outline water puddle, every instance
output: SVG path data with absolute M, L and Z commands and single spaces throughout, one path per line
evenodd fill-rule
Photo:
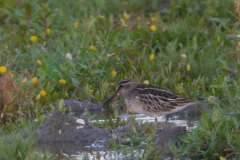
M 38 145 L 38 148 L 41 148 L 41 150 L 47 150 L 51 152 L 49 153 L 57 154 L 62 157 L 67 157 L 77 159 L 81 159 L 85 156 L 88 156 L 89 159 L 98 159 L 96 160 L 103 159 L 139 159 L 143 156 L 144 150 L 140 149 L 134 150 L 130 153 L 123 153 L 123 151 L 112 151 L 104 145 L 104 141 L 98 140 L 98 143 L 93 142 L 90 146 L 88 142 L 84 143 L 83 141 L 76 140 L 75 143 L 62 142 L 56 143 L 42 143 Z M 126 121 L 130 118 L 135 117 L 135 121 L 142 123 L 140 124 L 147 123 L 157 125 L 156 129 L 166 128 L 172 126 L 185 126 L 187 131 L 191 131 L 193 129 L 197 127 L 198 118 L 195 116 L 181 115 L 175 114 L 169 117 L 167 121 L 165 116 L 157 117 L 157 122 L 155 122 L 155 118 L 147 116 L 140 114 L 130 115 L 129 117 L 126 115 L 120 115 L 119 117 L 122 121 Z M 82 117 L 78 119 L 75 119 L 76 123 L 80 124 L 77 129 L 84 127 L 85 123 Z M 103 123 L 106 121 L 103 119 L 98 119 L 97 121 L 95 120 L 90 121 L 90 123 Z M 116 123 L 117 119 L 113 119 L 113 123 Z M 67 121 L 65 125 L 70 125 Z M 76 113 L 80 115 L 84 113 Z M 125 141 L 130 141 L 129 139 Z M 100 115 L 102 116 L 102 112 Z
M 169 140 L 173 137 L 177 137 L 179 136 L 178 132 L 183 133 L 182 129 L 190 132 L 197 127 L 200 116 L 196 114 L 193 116 L 186 114 L 175 113 L 170 115 L 157 117 L 157 122 L 155 122 L 155 117 L 152 117 L 141 114 L 129 115 L 123 114 L 125 111 L 117 111 L 122 113 L 113 114 L 117 110 L 103 110 L 100 107 L 100 110 L 80 112 L 74 111 L 63 114 L 57 112 L 52 114 L 52 115 L 43 125 L 39 127 L 38 132 L 40 136 L 40 141 L 37 146 L 42 150 L 47 150 L 51 153 L 63 157 L 67 157 L 77 159 L 81 159 L 87 156 L 90 159 L 140 159 L 148 154 L 148 150 L 144 149 L 147 145 L 147 141 L 140 134 L 133 137 L 128 133 L 135 128 L 135 133 L 140 133 L 143 126 L 155 132 L 157 137 L 155 137 L 154 143 L 163 145 L 161 141 L 156 141 L 158 139 L 163 139 L 162 141 Z M 116 140 L 120 140 L 120 144 L 119 148 L 115 148 L 114 145 L 110 144 L 109 139 L 112 139 L 114 144 Z M 130 138 L 136 138 L 137 144 L 133 144 L 133 140 Z M 129 124 L 125 124 L 129 119 L 133 120 Z M 121 115 L 116 118 L 112 115 Z M 167 128 L 173 128 L 176 130 L 170 130 Z M 118 129 L 110 130 L 111 127 Z M 144 130 L 144 134 L 149 133 Z M 77 105 L 76 109 L 80 109 Z M 121 136 L 125 134 L 129 136 Z M 158 131 L 161 135 L 157 134 Z M 94 106 L 94 109 L 98 107 Z M 193 108 L 192 110 L 197 110 Z

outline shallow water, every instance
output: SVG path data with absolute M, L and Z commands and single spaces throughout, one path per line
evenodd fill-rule
M 40 148 L 45 150 L 46 149 L 50 151 L 50 153 L 57 154 L 61 157 L 67 157 L 77 159 L 81 159 L 88 153 L 87 155 L 89 159 L 139 159 L 144 156 L 145 151 L 141 149 L 135 150 L 133 150 L 133 153 L 126 153 L 124 154 L 122 150 L 116 151 L 112 151 L 99 143 L 93 143 L 91 146 L 83 144 L 76 142 L 78 143 L 66 143 L 62 144 L 58 143 L 53 144 L 41 144 Z M 186 126 L 187 131 L 191 131 L 193 129 L 197 127 L 197 123 L 199 119 L 199 116 L 196 116 L 180 115 L 176 113 L 169 116 L 167 121 L 166 122 L 166 117 L 164 116 L 157 117 L 157 122 L 155 122 L 155 117 L 146 116 L 141 114 L 130 115 L 130 117 L 135 117 L 135 121 L 137 121 L 143 123 L 152 123 L 157 125 L 156 129 L 164 128 L 172 126 Z M 106 120 L 101 119 L 102 116 L 106 116 L 105 110 L 104 112 L 99 112 L 91 113 L 91 115 L 97 114 L 98 116 L 98 123 L 104 122 Z M 74 116 L 80 118 L 75 120 L 82 123 L 82 117 L 83 113 L 73 113 Z M 127 115 L 123 114 L 118 117 L 122 120 L 126 120 L 129 118 Z M 96 120 L 94 120 L 89 123 L 93 123 L 97 121 Z M 116 119 L 113 119 L 114 122 L 116 122 Z

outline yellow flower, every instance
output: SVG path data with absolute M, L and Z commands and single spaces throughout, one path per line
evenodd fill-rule
M 32 80 L 32 84 L 36 84 L 38 80 L 38 78 L 37 77 L 33 77 Z
M 67 80 L 61 79 L 59 80 L 59 84 L 64 85 L 68 82 L 65 81 Z
M 21 85 L 22 84 L 26 83 L 28 79 L 26 78 L 25 78 L 21 81 Z
M 219 41 L 221 40 L 219 36 L 217 38 L 217 42 L 221 42 Z
M 43 63 L 39 60 L 36 61 L 39 66 L 43 65 L 41 64 Z
M 0 68 L 0 72 L 3 73 L 5 73 L 7 70 L 5 66 L 1 66 Z
M 185 54 L 181 54 L 181 57 L 184 59 L 188 58 L 187 57 L 187 55 Z
M 89 48 L 90 50 L 95 52 L 97 49 L 95 46 L 90 46 Z
M 112 71 L 111 73 L 111 77 L 115 77 L 117 74 L 117 72 L 116 71 Z
M 40 93 L 41 96 L 45 96 L 47 94 L 45 90 L 41 90 Z
M 104 16 L 103 15 L 99 15 L 98 18 L 103 19 L 104 19 Z
M 155 25 L 151 25 L 150 29 L 153 33 L 154 32 L 158 29 L 157 28 Z
M 51 31 L 52 30 L 48 28 L 47 31 L 47 35 L 50 35 Z
M 79 23 L 77 22 L 74 23 L 74 28 L 77 29 L 78 29 L 79 25 Z
M 130 17 L 130 15 L 125 12 L 124 14 L 123 12 L 123 16 L 124 20 L 128 20 Z
M 37 36 L 31 36 L 31 41 L 33 42 L 37 42 L 38 39 Z
M 150 61 L 153 61 L 155 59 L 155 55 L 153 54 L 151 54 L 150 59 Z
M 89 93 L 93 93 L 95 91 L 91 89 L 90 88 Z
M 220 160 L 226 160 L 226 158 L 223 158 L 221 155 Z
M 143 83 L 145 84 L 149 84 L 150 83 L 149 80 L 144 80 Z
M 153 24 L 156 20 L 156 18 L 152 17 L 151 20 L 151 21 Z
M 38 94 L 35 99 L 38 100 L 42 97 L 40 96 L 42 95 Z
M 186 67 L 186 68 L 188 72 L 191 70 L 191 67 L 188 63 Z

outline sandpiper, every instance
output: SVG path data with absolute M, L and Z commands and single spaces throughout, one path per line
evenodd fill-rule
M 196 103 L 197 100 L 203 100 L 202 98 L 196 99 L 192 99 L 184 98 L 175 93 L 168 89 L 163 88 L 158 86 L 145 84 L 137 84 L 135 81 L 128 79 L 124 80 L 123 80 L 117 85 L 117 89 L 115 93 L 104 102 L 103 106 L 104 106 L 110 102 L 113 98 L 120 95 L 124 97 L 126 105 L 127 105 L 127 109 L 135 111 L 136 113 L 143 114 L 155 117 L 155 121 L 157 121 L 157 116 L 162 116 L 171 113 L 176 112 L 190 105 L 191 104 Z

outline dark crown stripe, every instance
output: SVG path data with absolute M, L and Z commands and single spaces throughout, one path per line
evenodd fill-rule
M 126 84 L 134 82 L 135 81 L 129 80 L 123 80 L 118 83 L 120 84 Z

